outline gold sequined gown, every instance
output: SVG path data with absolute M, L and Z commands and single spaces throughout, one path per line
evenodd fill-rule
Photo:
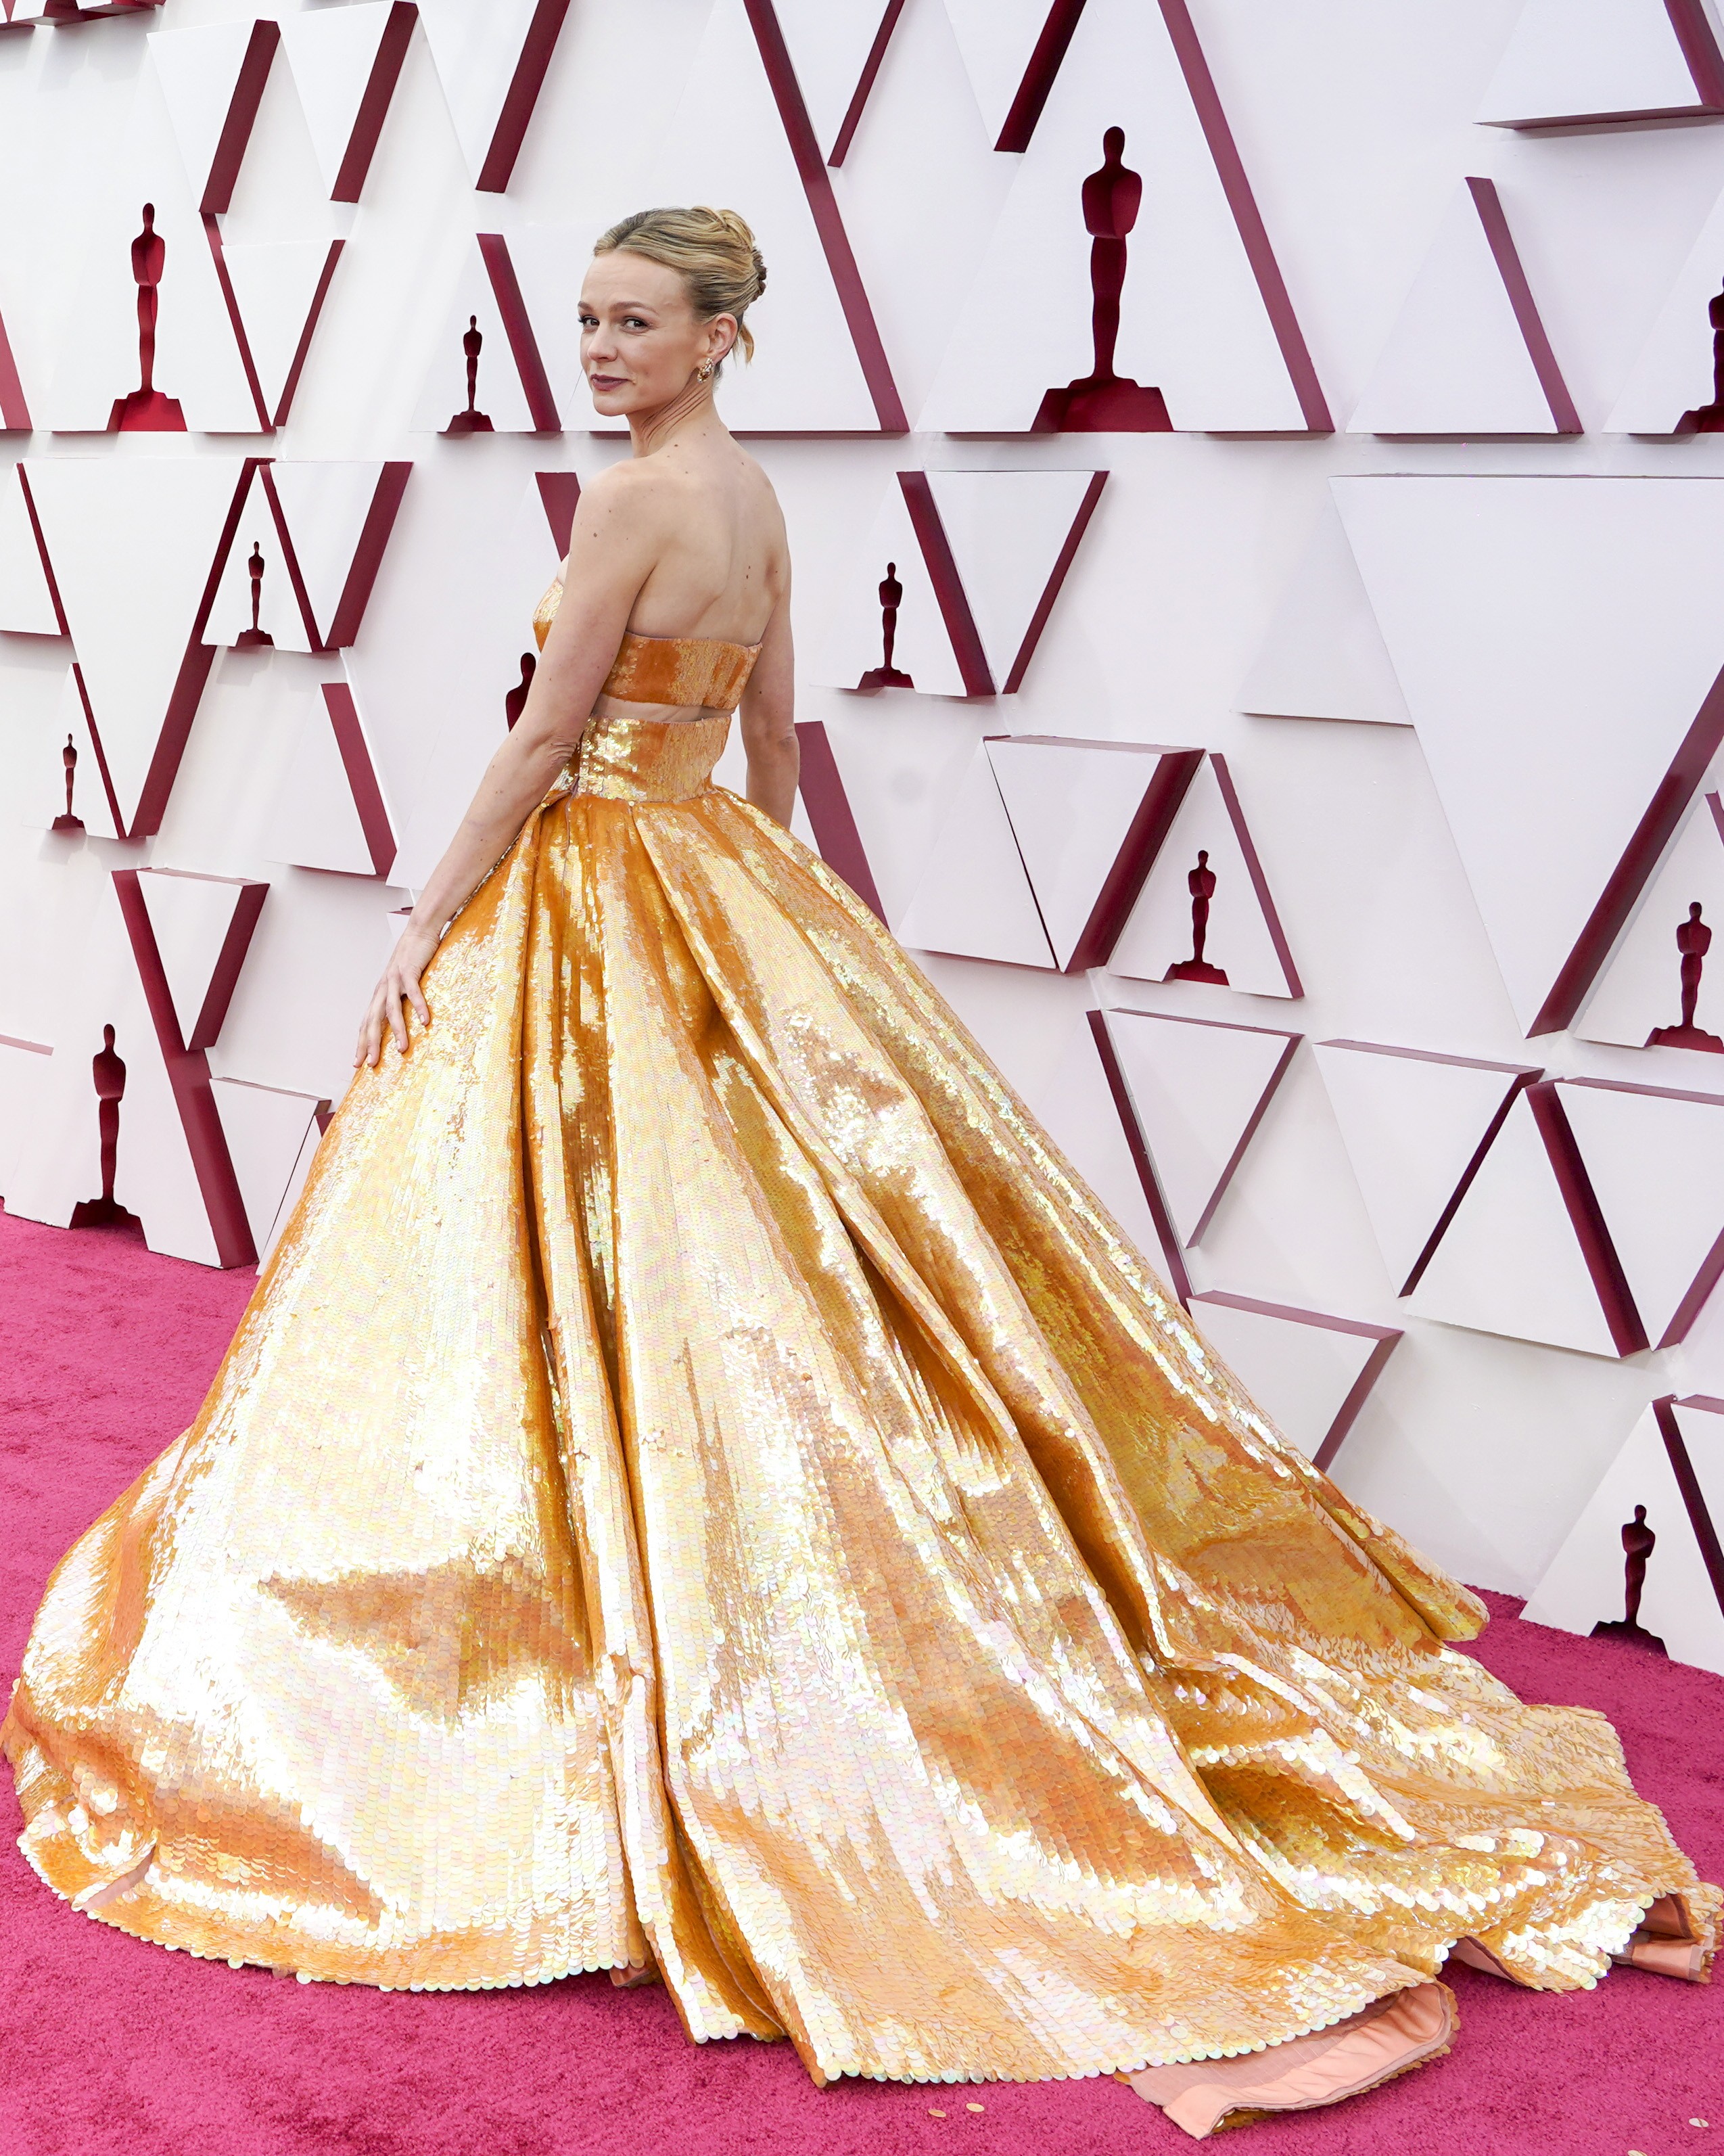
M 736 646 L 629 637 L 573 767 L 450 928 L 426 977 L 432 1024 L 356 1077 L 198 1419 L 69 1552 L 51 1578 L 6 1725 L 33 1864 L 54 1891 L 140 1938 L 327 1979 L 434 1989 L 516 1984 L 651 1960 L 695 2039 L 788 2033 L 816 2077 L 1070 2077 L 1273 2046 L 1424 1982 L 1466 1934 L 1521 1982 L 1557 1990 L 1593 1984 L 1661 1896 L 1704 1938 L 1718 1902 L 1629 1783 L 1610 1726 L 1587 1711 L 1523 1705 L 1449 1641 L 1476 1630 L 1481 1607 L 1336 1488 L 1268 1425 L 890 936 L 814 855 L 711 778 L 751 654 Z M 629 711 L 639 699 L 721 708 L 692 721 Z

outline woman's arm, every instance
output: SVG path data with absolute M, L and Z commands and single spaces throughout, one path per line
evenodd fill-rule
M 794 808 L 799 767 L 799 747 L 794 727 L 793 662 L 787 576 L 786 588 L 775 608 L 741 705 L 741 733 L 747 761 L 747 798 L 788 827 Z
M 460 826 L 423 889 L 370 1003 L 361 1030 L 354 1062 L 377 1063 L 386 1029 L 403 1052 L 408 1045 L 402 1003 L 409 1002 L 423 1023 L 429 1015 L 419 980 L 445 927 L 505 854 L 577 747 L 588 716 L 614 658 L 638 594 L 659 555 L 654 491 L 624 465 L 607 474 L 583 493 L 575 518 L 565 577 L 566 588 L 519 721 L 494 755 Z

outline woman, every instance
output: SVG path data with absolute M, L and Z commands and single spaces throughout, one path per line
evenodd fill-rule
M 1618 1956 L 1701 1973 L 1717 1902 L 1628 1783 L 1609 1727 L 1588 1712 L 1524 1706 L 1444 1640 L 1470 1636 L 1484 1613 L 1275 1435 L 874 916 L 786 830 L 796 782 L 788 551 L 771 485 L 716 418 L 711 386 L 765 278 L 746 225 L 730 213 L 661 209 L 623 221 L 600 242 L 582 293 L 582 355 L 598 410 L 629 419 L 635 454 L 584 493 L 528 702 L 416 909 L 365 1019 L 356 1079 L 198 1421 L 69 1554 L 51 1581 L 7 1726 L 38 1871 L 74 1904 L 139 1937 L 317 1978 L 423 1989 L 542 1982 L 581 1969 L 668 1984 L 692 2037 L 790 2035 L 815 2078 L 1042 2078 L 1122 2071 L 1198 2135 L 1229 2113 L 1332 2100 L 1444 2049 L 1454 2019 L 1436 1970 L 1455 1945 L 1526 1985 L 1588 1986 Z M 708 783 L 740 700 L 749 801 Z

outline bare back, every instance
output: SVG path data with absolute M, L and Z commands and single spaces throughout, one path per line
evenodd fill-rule
M 671 446 L 659 454 L 613 468 L 590 491 L 563 575 L 579 580 L 582 529 L 602 546 L 607 526 L 620 538 L 626 529 L 635 558 L 645 570 L 629 613 L 627 629 L 643 637 L 711 639 L 750 646 L 763 644 L 788 589 L 788 552 L 782 513 L 766 473 L 726 435 L 717 439 Z M 698 717 L 700 707 L 654 706 L 654 716 Z M 603 712 L 611 701 L 601 694 L 593 709 Z

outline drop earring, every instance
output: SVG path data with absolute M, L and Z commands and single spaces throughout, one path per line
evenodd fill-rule
M 696 371 L 698 378 L 704 382 L 711 379 L 714 368 L 714 362 L 710 358 L 700 364 Z

